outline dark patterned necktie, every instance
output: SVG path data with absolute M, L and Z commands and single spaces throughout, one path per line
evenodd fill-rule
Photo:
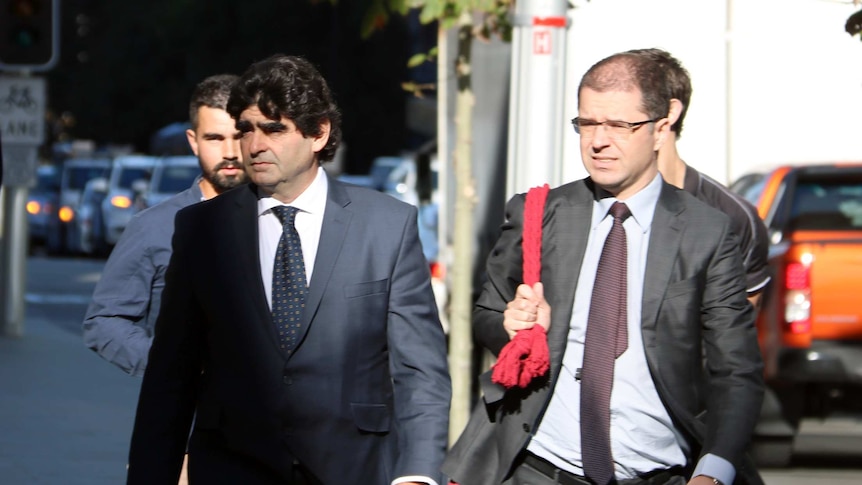
M 605 242 L 598 266 L 591 301 L 586 332 L 583 365 L 581 373 L 581 395 L 580 420 L 582 456 L 585 475 L 599 485 L 608 485 L 615 477 L 610 440 L 610 399 L 613 383 L 615 359 L 628 349 L 627 318 L 626 237 L 622 222 L 631 215 L 625 204 L 616 201 L 609 210 L 614 219 L 612 228 Z
M 289 352 L 295 348 L 301 325 L 301 320 L 306 298 L 307 289 L 305 268 L 300 239 L 294 225 L 295 219 L 298 209 L 290 206 L 277 206 L 271 209 L 283 224 L 283 231 L 277 249 L 273 271 L 272 296 L 272 316 L 277 329 L 281 348 Z

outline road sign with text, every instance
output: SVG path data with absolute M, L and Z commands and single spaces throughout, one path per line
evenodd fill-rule
M 46 89 L 44 78 L 4 76 L 0 76 L 0 131 L 2 135 L 3 142 L 7 144 L 38 145 L 44 143 L 45 135 Z

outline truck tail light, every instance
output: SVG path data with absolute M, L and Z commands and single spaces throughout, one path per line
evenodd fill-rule
M 811 332 L 811 300 L 810 277 L 810 264 L 798 263 L 788 263 L 785 272 L 785 321 L 791 333 L 796 334 L 805 334 Z

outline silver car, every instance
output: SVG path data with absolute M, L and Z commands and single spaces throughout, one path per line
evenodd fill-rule
M 102 215 L 105 231 L 105 241 L 111 248 L 115 245 L 132 216 L 143 207 L 142 198 L 156 166 L 161 158 L 144 155 L 125 155 L 116 157 L 113 162 L 105 198 L 102 202 Z

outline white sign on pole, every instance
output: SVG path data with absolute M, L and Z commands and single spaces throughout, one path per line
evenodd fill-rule
M 0 132 L 4 144 L 41 145 L 45 137 L 46 87 L 44 78 L 0 76 Z

